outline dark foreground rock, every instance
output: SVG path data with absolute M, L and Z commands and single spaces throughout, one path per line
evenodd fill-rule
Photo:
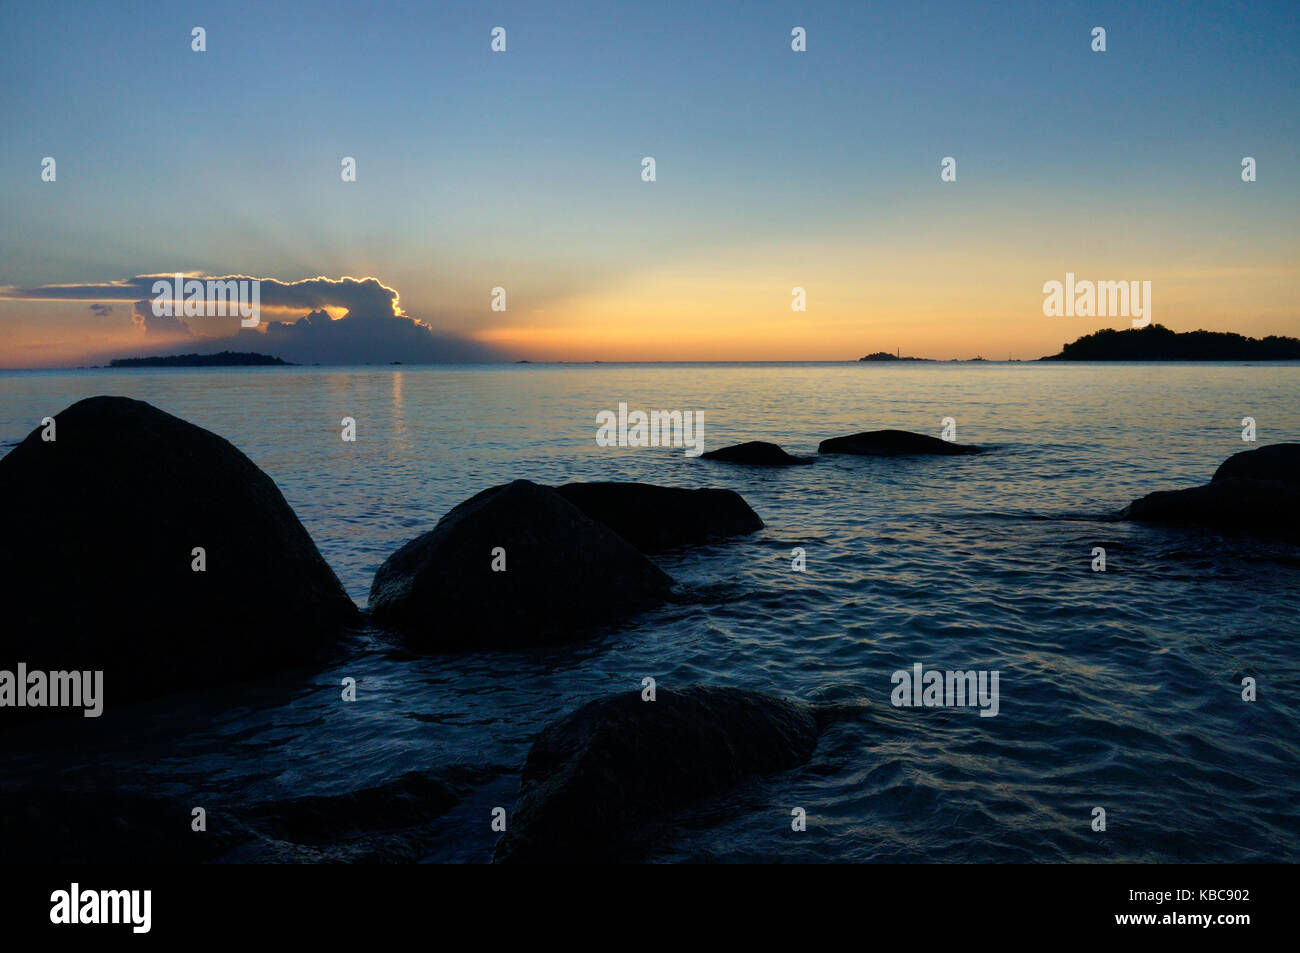
M 199 863 L 213 860 L 239 841 L 220 819 L 211 819 L 208 832 L 193 832 L 191 806 L 172 798 L 113 790 L 75 791 L 34 789 L 0 791 L 0 835 L 5 846 L 0 862 L 8 864 L 120 864 Z
M 707 459 L 730 463 L 760 466 L 785 466 L 809 464 L 814 462 L 810 459 L 791 455 L 774 443 L 760 441 L 751 441 L 722 448 L 702 454 L 702 459 Z
M 1300 542 L 1300 488 L 1281 482 L 1229 477 L 1215 479 L 1206 485 L 1184 489 L 1154 492 L 1131 503 L 1120 514 L 1121 519 L 1146 523 L 1202 526 L 1218 530 Z
M 454 766 L 436 773 L 415 771 L 367 789 L 336 795 L 303 797 L 241 806 L 198 794 L 187 800 L 109 788 L 73 790 L 15 789 L 0 791 L 0 840 L 5 846 L 3 861 L 13 863 L 132 864 L 226 862 L 252 863 L 339 862 L 416 863 L 441 836 L 437 820 L 462 800 L 466 793 L 488 775 L 473 768 Z M 206 830 L 194 831 L 194 807 L 204 807 Z
M 529 753 L 522 774 L 520 798 L 493 856 L 496 862 L 548 863 L 613 861 L 634 856 L 646 824 L 710 795 L 721 793 L 750 776 L 787 770 L 808 761 L 816 745 L 820 727 L 811 706 L 762 693 L 728 688 L 693 686 L 678 690 L 658 689 L 656 701 L 643 701 L 638 691 L 606 697 L 587 704 L 543 729 Z
M 102 670 L 106 710 L 130 699 L 250 678 L 305 663 L 336 642 L 346 627 L 358 621 L 358 612 L 273 481 L 227 440 L 138 400 L 105 396 L 83 399 L 55 416 L 55 441 L 45 442 L 39 427 L 0 461 L 0 601 L 6 616 L 0 631 L 0 669 L 13 670 L 18 661 L 31 670 Z M 194 547 L 205 549 L 206 571 L 193 571 Z M 4 716 L 60 712 L 55 708 L 4 711 Z
M 243 831 L 243 842 L 222 859 L 232 862 L 418 863 L 443 834 L 436 822 L 462 800 L 471 787 L 483 781 L 488 774 L 473 768 L 455 766 L 436 772 L 411 772 L 377 786 L 339 795 L 308 796 L 282 801 L 265 802 L 247 809 L 234 809 L 234 822 Z
M 1234 454 L 1221 464 L 1212 479 L 1216 481 L 1231 478 L 1242 478 L 1281 482 L 1300 489 L 1300 444 L 1288 443 L 1267 446 Z
M 683 545 L 702 543 L 714 538 L 748 534 L 763 528 L 763 522 L 738 493 L 724 489 L 687 489 L 628 482 L 569 483 L 556 488 L 558 493 L 589 517 L 607 526 L 643 552 L 656 552 Z
M 880 430 L 827 439 L 819 443 L 819 453 L 876 456 L 927 455 L 963 455 L 983 452 L 983 448 L 971 445 L 963 445 L 926 435 L 896 430 Z
M 577 639 L 598 626 L 610 624 L 665 600 L 673 580 L 626 540 L 605 525 L 589 518 L 555 490 L 519 480 L 483 491 L 449 511 L 432 530 L 407 543 L 389 557 L 376 573 L 368 599 L 373 620 L 401 632 L 409 641 L 423 648 L 444 650 L 528 647 Z M 498 550 L 504 550 L 504 571 L 493 570 L 502 557 Z

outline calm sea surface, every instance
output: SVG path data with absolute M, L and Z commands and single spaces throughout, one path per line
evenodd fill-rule
M 137 397 L 228 438 L 274 478 L 353 598 L 364 607 L 371 576 L 386 556 L 477 490 L 519 477 L 543 483 L 621 479 L 739 491 L 768 524 L 756 535 L 660 556 L 683 598 L 590 642 L 543 652 L 407 657 L 364 632 L 338 666 L 209 699 L 184 697 L 149 703 L 103 727 L 92 757 L 81 733 L 47 738 L 0 768 L 0 776 L 84 780 L 107 771 L 146 790 L 214 803 L 348 792 L 416 771 L 463 764 L 481 768 L 483 781 L 444 821 L 429 861 L 486 861 L 496 836 L 487 827 L 492 806 L 512 807 L 529 741 L 547 721 L 603 694 L 634 689 L 647 674 L 666 687 L 698 682 L 755 688 L 811 700 L 863 700 L 867 713 L 830 726 L 808 766 L 751 783 L 682 817 L 655 859 L 782 861 L 1300 861 L 1300 549 L 1106 521 L 1130 500 L 1153 490 L 1204 483 L 1230 453 L 1300 437 L 1300 367 L 1260 365 L 963 364 L 626 365 L 8 372 L 0 374 L 0 441 L 14 442 L 73 401 L 99 393 Z M 633 409 L 702 410 L 706 450 L 758 438 L 807 454 L 825 437 L 888 427 L 938 434 L 942 417 L 956 418 L 958 441 L 993 447 L 984 456 L 881 460 L 830 455 L 809 466 L 765 471 L 688 458 L 678 449 L 602 449 L 594 443 L 596 413 L 625 402 Z M 891 674 L 913 666 L 1000 671 L 1000 711 L 893 708 Z M 341 704 L 339 681 L 357 678 L 359 701 Z M 1256 418 L 1260 442 L 1241 442 L 1242 417 Z M 1091 572 L 1092 547 L 1106 547 L 1108 572 Z M 790 831 L 790 809 L 806 808 L 808 831 Z M 357 442 L 339 440 L 343 416 L 357 419 Z M 1258 701 L 1242 702 L 1240 680 L 1258 679 Z M 1092 808 L 1106 808 L 1107 832 L 1091 831 Z M 806 549 L 807 572 L 791 571 L 793 548 Z

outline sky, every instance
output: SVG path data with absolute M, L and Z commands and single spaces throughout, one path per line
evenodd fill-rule
M 22 3 L 0 0 L 0 367 L 79 366 L 122 356 L 238 347 L 324 364 L 396 360 L 846 360 L 883 350 L 930 358 L 1037 358 L 1102 327 L 1129 327 L 1128 317 L 1045 317 L 1043 283 L 1066 278 L 1152 281 L 1151 319 L 1172 328 L 1300 335 L 1300 4 L 1287 0 L 1234 3 L 855 2 L 843 3 Z M 262 278 L 274 292 L 257 329 L 240 329 L 238 318 L 159 319 L 139 304 L 147 275 Z M 1244 156 L 1256 159 L 1257 181 L 1241 181 Z M 956 181 L 941 181 L 943 157 L 956 159 Z M 356 159 L 356 181 L 341 180 L 342 158 Z M 191 50 L 193 27 L 206 30 L 206 52 Z M 506 51 L 491 50 L 493 27 L 505 28 Z M 43 158 L 56 159 L 56 181 L 42 181 Z M 793 28 L 806 30 L 806 51 L 791 50 Z M 1091 50 L 1096 26 L 1106 29 L 1106 52 Z M 806 311 L 791 309 L 793 288 L 805 289 Z M 642 181 L 645 156 L 655 158 L 655 182 Z M 505 310 L 493 310 L 493 288 L 505 288 Z

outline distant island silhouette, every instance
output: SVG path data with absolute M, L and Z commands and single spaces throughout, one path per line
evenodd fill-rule
M 859 362 L 888 361 L 931 361 L 932 359 L 912 357 L 902 357 L 896 354 L 891 354 L 887 352 L 874 352 L 858 359 Z
M 277 357 L 251 352 L 224 351 L 213 354 L 202 354 L 194 353 L 162 356 L 125 358 L 111 360 L 108 366 L 113 368 L 124 367 L 220 367 L 243 366 L 295 366 Z
M 1104 329 L 1082 337 L 1064 347 L 1060 354 L 1039 358 L 1043 361 L 1150 361 L 1163 360 L 1196 361 L 1249 360 L 1256 361 L 1300 360 L 1300 339 L 1273 335 L 1260 339 L 1251 338 L 1232 332 L 1216 332 L 1201 330 L 1179 333 L 1157 324 L 1138 329 Z

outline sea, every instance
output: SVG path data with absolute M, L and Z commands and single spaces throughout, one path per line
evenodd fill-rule
M 0 453 L 77 399 L 107 393 L 137 398 L 228 438 L 273 478 L 359 607 L 382 560 L 476 491 L 522 477 L 542 484 L 610 480 L 737 490 L 767 524 L 753 535 L 682 548 L 654 557 L 679 584 L 674 601 L 579 643 L 529 652 L 411 653 L 370 628 L 356 632 L 330 667 L 251 681 L 199 696 L 184 691 L 120 711 L 94 741 L 37 726 L 0 765 L 0 780 L 83 784 L 110 769 L 120 783 L 198 803 L 249 803 L 366 790 L 410 772 L 468 767 L 475 779 L 464 799 L 440 819 L 424 861 L 486 863 L 498 834 L 490 826 L 493 807 L 513 808 L 530 742 L 546 723 L 608 693 L 697 684 L 745 687 L 854 710 L 829 724 L 807 765 L 752 780 L 666 820 L 648 860 L 659 862 L 1221 862 L 1300 861 L 1300 547 L 1201 530 L 1116 522 L 1127 502 L 1153 491 L 1203 484 L 1230 454 L 1300 437 L 1300 366 L 1222 363 L 871 363 L 628 364 L 0 371 Z M 823 455 L 813 465 L 766 470 L 699 459 L 676 447 L 598 446 L 597 414 L 627 408 L 701 413 L 705 450 L 757 439 L 814 457 L 823 438 L 883 428 L 942 434 L 988 449 L 978 456 L 884 458 Z M 895 672 L 927 669 L 999 672 L 999 708 L 895 706 Z M 340 683 L 356 678 L 357 701 L 340 703 Z M 355 419 L 355 442 L 341 440 L 343 417 Z M 1242 440 L 1250 417 L 1257 440 Z

